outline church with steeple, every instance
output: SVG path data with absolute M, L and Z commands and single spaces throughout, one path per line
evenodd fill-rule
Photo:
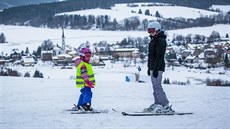
M 64 31 L 64 27 L 62 27 L 62 45 L 61 49 L 63 50 L 61 50 L 62 52 L 60 53 L 65 54 L 66 53 L 66 49 L 65 38 Z

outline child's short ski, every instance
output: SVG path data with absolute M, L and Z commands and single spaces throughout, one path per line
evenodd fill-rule
M 181 112 L 167 113 L 158 113 L 144 112 L 122 112 L 122 115 L 127 116 L 151 116 L 166 115 L 189 115 L 194 113 L 188 112 Z
M 112 111 L 119 113 L 122 111 L 115 110 L 117 109 L 112 108 Z
M 71 114 L 96 114 L 103 113 L 107 113 L 110 111 L 106 109 L 104 110 L 95 110 L 95 109 L 92 111 L 72 111 Z

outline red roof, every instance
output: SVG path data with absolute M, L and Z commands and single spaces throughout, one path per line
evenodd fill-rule
M 229 50 L 225 52 L 226 54 L 230 54 L 230 50 Z

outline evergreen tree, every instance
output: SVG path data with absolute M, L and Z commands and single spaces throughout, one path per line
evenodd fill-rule
M 6 41 L 6 39 L 4 33 L 1 33 L 0 38 L 0 43 L 5 43 Z
M 41 56 L 41 47 L 40 45 L 37 49 L 36 56 Z
M 139 8 L 138 14 L 142 14 L 142 10 L 140 9 Z
M 28 54 L 29 54 L 29 48 L 27 46 L 26 49 L 25 53 Z
M 226 54 L 224 60 L 224 64 L 226 68 L 230 67 L 228 56 L 228 54 Z
M 155 17 L 159 17 L 160 18 L 161 17 L 159 12 L 157 10 L 155 16 Z
M 33 77 L 36 78 L 44 78 L 42 73 L 41 73 L 37 70 L 36 70 Z
M 117 30 L 118 26 L 118 23 L 116 19 L 113 19 L 112 26 L 113 26 L 112 30 Z
M 167 78 L 166 84 L 170 84 L 169 78 Z
M 96 27 L 98 28 L 102 28 L 102 21 L 100 16 L 97 16 L 96 21 Z
M 150 10 L 148 8 L 145 12 L 145 15 L 150 15 Z

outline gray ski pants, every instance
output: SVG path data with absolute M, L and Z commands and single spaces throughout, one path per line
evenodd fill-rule
M 150 70 L 151 79 L 153 90 L 153 94 L 155 102 L 155 104 L 159 104 L 163 106 L 167 105 L 169 102 L 165 93 L 163 89 L 161 84 L 162 80 L 162 77 L 163 71 L 158 71 L 158 75 L 157 78 L 155 78 L 152 76 L 153 72 L 154 71 Z

